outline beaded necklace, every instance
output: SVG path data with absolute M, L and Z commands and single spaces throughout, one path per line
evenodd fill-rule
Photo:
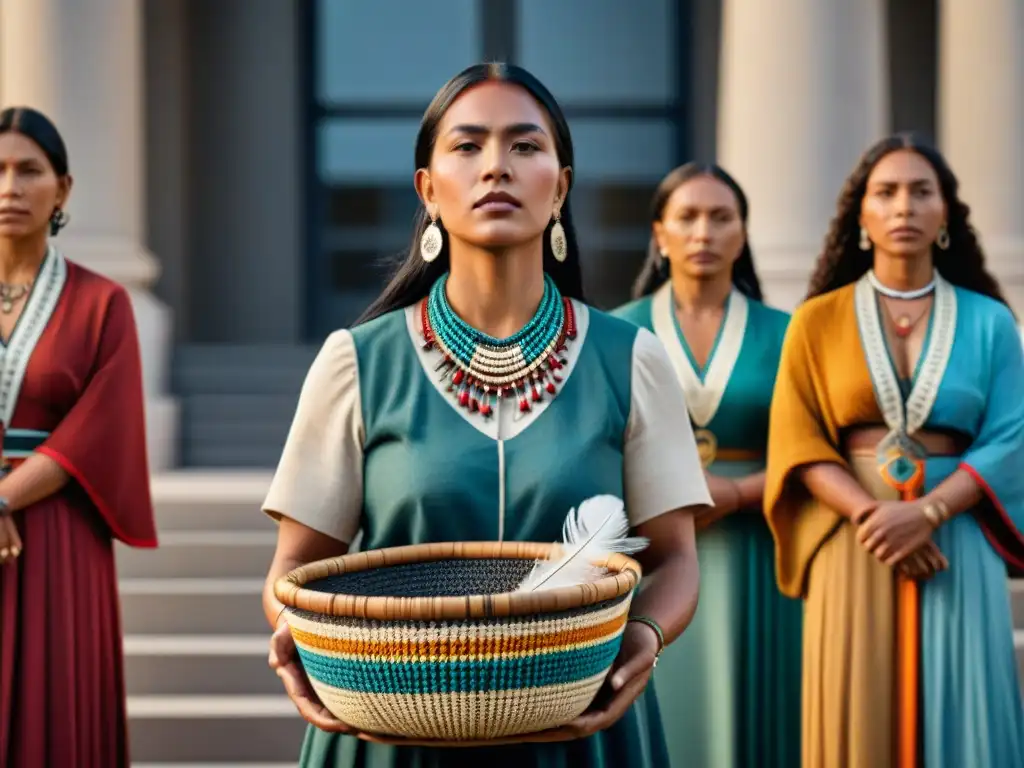
M 436 368 L 449 392 L 453 392 L 460 406 L 489 418 L 493 413 L 496 399 L 518 398 L 520 412 L 529 412 L 532 403 L 541 402 L 544 392 L 554 396 L 562 379 L 558 372 L 567 364 L 562 355 L 568 342 L 576 338 L 576 322 L 572 301 L 561 296 L 552 279 L 546 274 L 543 298 L 534 317 L 517 333 L 505 339 L 495 338 L 474 329 L 457 316 L 448 302 L 446 292 L 447 274 L 437 280 L 421 306 L 421 317 L 425 349 L 436 348 L 443 358 Z

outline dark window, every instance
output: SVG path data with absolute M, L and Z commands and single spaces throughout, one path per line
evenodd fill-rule
M 418 201 L 412 186 L 414 141 L 421 114 L 440 85 L 461 68 L 481 60 L 508 60 L 527 67 L 552 89 L 569 117 L 577 155 L 573 207 L 591 302 L 605 307 L 624 302 L 649 240 L 648 204 L 655 185 L 668 170 L 685 159 L 688 133 L 685 92 L 685 3 L 665 0 L 624 3 L 619 0 L 361 0 L 310 0 L 306 17 L 308 59 L 308 281 L 309 332 L 314 338 L 352 322 L 379 291 L 395 258 L 407 250 Z

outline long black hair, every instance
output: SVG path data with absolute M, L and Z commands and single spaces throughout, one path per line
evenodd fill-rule
M 749 204 L 744 191 L 735 179 L 718 165 L 692 162 L 676 168 L 664 177 L 655 191 L 650 208 L 651 225 L 662 220 L 665 207 L 672 194 L 685 183 L 697 177 L 709 176 L 726 185 L 734 194 L 742 224 L 746 226 L 749 214 Z M 632 295 L 635 299 L 651 294 L 669 279 L 670 271 L 669 261 L 661 255 L 657 242 L 652 233 L 649 243 L 647 257 L 634 284 Z M 739 256 L 732 268 L 732 280 L 737 289 L 750 298 L 761 302 L 763 295 L 759 279 L 756 272 L 749 240 L 746 240 Z
M 561 168 L 572 167 L 574 162 L 573 145 L 567 120 L 554 97 L 538 79 L 521 67 L 499 63 L 473 65 L 459 73 L 440 89 L 428 107 L 422 119 L 415 146 L 415 166 L 417 170 L 429 166 L 439 125 L 447 110 L 462 93 L 473 86 L 490 81 L 507 82 L 523 88 L 545 109 L 553 125 L 556 150 Z M 413 234 L 408 253 L 397 266 L 384 290 L 356 322 L 363 323 L 396 309 L 410 306 L 425 297 L 436 280 L 449 269 L 448 237 L 444 237 L 442 251 L 433 262 L 425 262 L 420 255 L 420 240 L 431 219 L 422 203 L 416 215 Z M 568 195 L 560 210 L 560 221 L 565 231 L 568 247 L 567 259 L 563 262 L 557 261 L 552 254 L 547 229 L 543 239 L 543 263 L 545 271 L 551 276 L 563 296 L 583 300 L 582 272 L 578 245 Z
M 950 283 L 988 296 L 1008 305 L 995 278 L 986 269 L 983 251 L 969 219 L 969 207 L 958 197 L 959 182 L 941 153 L 915 135 L 903 133 L 882 139 L 866 151 L 846 181 L 838 199 L 836 213 L 831 223 L 808 288 L 808 298 L 835 290 L 856 281 L 873 266 L 873 253 L 859 248 L 860 214 L 869 176 L 879 162 L 891 152 L 907 149 L 914 151 L 931 165 L 937 176 L 941 193 L 948 210 L 946 227 L 949 235 L 949 247 L 945 250 L 933 245 L 932 254 L 935 269 Z
M 65 143 L 60 133 L 52 121 L 42 113 L 29 107 L 9 107 L 0 112 L 0 134 L 12 132 L 23 135 L 33 141 L 43 152 L 59 179 L 69 175 L 69 161 Z M 50 234 L 55 236 L 68 220 L 67 214 L 57 209 L 50 216 Z

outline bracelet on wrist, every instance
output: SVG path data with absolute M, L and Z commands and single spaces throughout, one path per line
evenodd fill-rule
M 281 618 L 289 606 L 282 606 L 275 619 L 274 626 L 274 632 L 280 627 L 281 623 Z
M 948 505 L 941 500 L 937 500 L 924 503 L 921 508 L 923 514 L 929 522 L 934 530 L 950 519 L 950 511 Z
M 654 631 L 658 641 L 658 648 L 655 655 L 654 666 L 656 666 L 657 662 L 665 648 L 665 641 L 663 632 L 657 622 L 649 617 L 637 615 L 631 616 L 627 619 L 627 623 L 639 623 L 647 626 Z

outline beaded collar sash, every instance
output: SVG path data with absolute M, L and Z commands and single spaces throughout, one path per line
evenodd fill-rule
M 446 289 L 447 273 L 436 282 L 420 307 L 424 348 L 436 348 L 443 358 L 436 368 L 449 392 L 454 393 L 459 405 L 487 417 L 493 414 L 497 400 L 517 397 L 521 413 L 530 411 L 532 402 L 541 402 L 545 392 L 554 397 L 563 378 L 558 374 L 567 362 L 562 356 L 568 342 L 576 338 L 576 320 L 571 300 L 561 296 L 552 279 L 546 274 L 544 293 L 536 314 L 519 332 L 505 339 L 498 339 L 479 332 L 457 316 L 448 303 Z

